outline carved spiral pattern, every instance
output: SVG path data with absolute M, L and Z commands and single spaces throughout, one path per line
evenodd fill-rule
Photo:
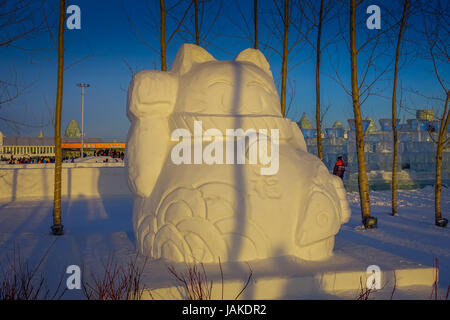
M 180 262 L 218 262 L 219 256 L 222 261 L 238 260 L 251 260 L 266 257 L 267 240 L 263 232 L 246 213 L 251 212 L 250 207 L 242 211 L 238 204 L 244 203 L 243 196 L 231 185 L 213 182 L 196 187 L 179 187 L 169 192 L 162 197 L 153 214 L 142 217 L 137 224 L 137 233 L 142 253 L 153 258 L 164 258 L 171 261 Z M 236 256 L 230 256 L 232 252 Z

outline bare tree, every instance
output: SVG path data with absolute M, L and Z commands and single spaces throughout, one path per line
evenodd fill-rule
M 356 143 L 358 166 L 358 181 L 362 214 L 363 221 L 370 216 L 369 186 L 364 155 L 364 134 L 362 125 L 362 121 L 358 80 L 356 36 L 356 11 L 357 5 L 356 0 L 350 0 L 350 46 L 351 68 L 351 87 L 353 107 L 355 122 Z
M 433 72 L 444 94 L 444 101 L 442 110 L 439 116 L 439 127 L 436 144 L 435 192 L 435 223 L 437 226 L 446 227 L 448 220 L 442 217 L 441 199 L 442 187 L 442 162 L 443 150 L 450 145 L 450 139 L 447 135 L 447 131 L 450 119 L 450 112 L 449 105 L 450 92 L 448 86 L 448 79 L 445 79 L 441 71 L 442 65 L 448 65 L 450 62 L 449 47 L 449 35 L 448 25 L 449 27 L 450 6 L 448 2 L 444 1 L 436 1 L 431 8 L 423 8 L 424 24 L 423 33 L 426 38 L 427 58 L 430 60 L 433 67 Z
M 53 217 L 53 224 L 51 228 L 54 235 L 63 235 L 63 226 L 61 222 L 61 193 L 62 159 L 61 136 L 61 115 L 62 111 L 63 89 L 64 61 L 64 33 L 65 11 L 65 0 L 60 0 L 59 5 L 59 17 L 58 40 L 58 58 L 57 81 L 57 90 L 55 114 L 55 160 L 54 196 Z
M 32 39 L 43 31 L 43 23 L 39 16 L 40 8 L 33 0 L 0 0 L 0 48 L 12 48 L 22 50 L 31 50 L 31 48 L 26 48 L 22 46 L 20 41 Z M 0 109 L 5 106 L 14 103 L 32 84 L 24 84 L 18 80 L 18 74 L 13 64 L 10 70 L 10 76 L 3 75 L 0 81 Z M 43 126 L 34 125 L 6 117 L 0 115 L 0 120 L 16 131 L 19 131 L 19 127 L 31 127 L 40 128 Z
M 305 52 L 301 51 L 308 42 L 307 38 L 314 26 L 305 22 L 300 10 L 295 7 L 296 3 L 288 0 L 281 1 L 273 0 L 275 11 L 270 13 L 271 20 L 264 20 L 268 33 L 266 41 L 259 41 L 262 47 L 277 54 L 282 60 L 280 80 L 281 84 L 280 89 L 280 96 L 281 112 L 284 117 L 288 117 L 288 111 L 291 110 L 288 103 L 287 90 L 290 83 L 288 77 L 289 73 L 298 66 L 312 57 L 310 56 L 303 59 L 299 56 Z M 278 50 L 280 45 L 283 50 Z M 290 91 L 294 93 L 295 89 Z M 293 32 L 290 30 L 291 25 Z
M 281 114 L 285 117 L 286 103 L 286 94 L 287 72 L 288 49 L 289 39 L 289 21 L 290 17 L 289 12 L 289 0 L 284 0 L 284 4 L 283 25 L 284 26 L 283 41 L 282 67 L 281 74 L 282 79 L 281 90 Z
M 337 68 L 330 62 L 335 74 L 334 79 L 344 90 L 351 97 L 355 128 L 355 138 L 356 156 L 358 167 L 358 185 L 363 227 L 368 228 L 376 227 L 376 218 L 371 217 L 369 190 L 369 183 L 366 168 L 364 141 L 364 132 L 362 122 L 362 112 L 361 107 L 370 96 L 377 95 L 375 84 L 380 81 L 389 69 L 392 63 L 385 63 L 384 66 L 376 63 L 379 59 L 385 55 L 385 48 L 381 44 L 387 45 L 388 41 L 384 36 L 391 31 L 394 25 L 389 23 L 384 22 L 382 30 L 369 30 L 366 26 L 366 16 L 361 15 L 363 20 L 355 18 L 357 9 L 363 7 L 364 0 L 349 0 L 349 15 L 342 14 L 341 16 L 347 19 L 345 24 L 340 23 L 340 31 L 343 41 L 350 55 L 351 87 L 346 86 Z M 349 34 L 349 42 L 348 39 L 345 34 Z
M 43 25 L 37 15 L 39 9 L 32 0 L 0 0 L 0 47 L 8 47 L 23 48 L 17 45 L 17 42 L 22 39 L 30 39 L 36 36 L 42 29 Z
M 253 8 L 254 26 L 254 49 L 258 49 L 258 1 L 256 0 L 254 0 Z
M 167 47 L 175 34 L 176 34 L 182 24 L 185 17 L 189 9 L 192 5 L 192 1 L 182 18 L 176 28 L 166 41 L 166 16 L 167 14 L 165 6 L 165 0 L 160 0 L 160 46 L 161 68 L 162 71 L 167 71 Z
M 320 100 L 320 73 L 321 51 L 321 44 L 322 28 L 323 20 L 324 0 L 321 0 L 320 3 L 319 16 L 319 20 L 317 28 L 316 55 L 316 127 L 317 135 L 316 133 L 317 139 L 317 151 L 319 159 L 323 159 L 322 151 L 321 128 Z
M 164 0 L 160 0 L 160 48 L 161 70 L 163 71 L 167 71 L 166 52 L 167 44 L 165 39 L 166 25 L 166 15 L 165 2 Z
M 166 8 L 166 0 L 159 0 L 159 26 L 153 25 L 152 27 L 158 30 L 159 34 L 159 50 L 155 48 L 151 41 L 146 40 L 134 21 L 127 13 L 127 12 L 124 6 L 124 12 L 128 21 L 141 41 L 154 52 L 160 55 L 160 67 L 162 71 L 167 71 L 167 48 L 176 35 L 179 31 L 190 9 L 194 3 L 194 0 L 190 1 L 188 6 L 183 11 L 181 19 L 178 19 L 172 12 L 180 6 L 184 1 L 178 1 L 173 5 Z M 175 21 L 176 27 L 168 37 L 166 37 L 167 27 L 167 17 L 170 16 Z M 149 16 L 150 25 L 156 20 L 154 16 Z M 154 13 L 150 7 L 149 12 Z
M 242 6 L 242 4 L 246 4 L 250 2 L 246 2 L 238 0 L 234 0 L 232 6 L 229 6 L 227 13 L 227 21 L 233 26 L 237 28 L 237 32 L 236 29 L 229 33 L 222 31 L 216 33 L 216 36 L 229 38 L 236 39 L 240 42 L 241 40 L 245 41 L 246 45 L 251 46 L 256 49 L 259 49 L 259 34 L 258 15 L 259 11 L 258 5 L 258 1 L 254 0 L 252 8 L 248 7 L 248 8 Z M 250 16 L 253 17 L 253 28 L 252 26 L 252 22 L 249 18 Z M 236 19 L 236 14 L 238 14 L 240 18 Z M 224 48 L 219 48 L 225 52 Z M 226 53 L 233 54 L 232 52 L 228 52 Z
M 18 79 L 18 75 L 15 67 L 12 64 L 11 69 L 11 74 L 8 78 L 10 79 L 0 79 L 0 110 L 4 107 L 12 104 L 33 84 L 22 85 Z M 34 127 L 39 128 L 43 126 L 34 125 L 5 116 L 0 116 L 0 121 L 4 122 L 9 127 L 19 133 L 19 127 Z
M 223 0 L 194 0 L 194 17 L 195 33 L 194 33 L 196 45 L 201 45 L 205 48 L 212 43 L 207 39 L 221 14 L 223 4 Z M 187 34 L 190 35 L 191 33 L 188 28 L 181 28 L 179 31 L 182 38 L 185 42 L 189 42 L 188 38 L 183 37 L 183 34 Z M 206 24 L 209 20 L 209 26 Z
M 409 0 L 403 0 L 403 11 L 400 23 L 397 40 L 395 57 L 394 74 L 393 86 L 392 101 L 392 122 L 393 144 L 393 154 L 392 177 L 392 215 L 397 215 L 397 180 L 398 158 L 398 142 L 397 119 L 397 108 L 396 104 L 397 100 L 397 86 L 399 63 L 400 51 L 403 35 L 407 26 L 409 10 L 410 5 Z
M 364 147 L 364 134 L 362 122 L 361 103 L 361 97 L 364 93 L 368 93 L 363 101 L 369 97 L 369 90 L 378 79 L 387 71 L 388 67 L 378 74 L 376 74 L 375 61 L 377 57 L 376 53 L 376 48 L 379 44 L 380 36 L 389 31 L 392 27 L 384 27 L 384 31 L 377 32 L 375 35 L 369 35 L 364 43 L 357 47 L 356 42 L 356 11 L 358 6 L 361 5 L 362 1 L 350 0 L 349 31 L 349 35 L 350 41 L 349 45 L 351 69 L 351 92 L 353 110 L 355 125 L 355 134 L 358 169 L 358 184 L 360 199 L 362 221 L 365 228 L 371 228 L 376 223 L 376 219 L 371 217 L 371 213 L 369 193 L 370 192 L 366 166 Z M 358 80 L 358 57 L 364 48 L 372 43 L 373 40 L 375 43 L 371 49 L 366 62 L 365 60 L 366 67 L 362 75 L 362 79 Z M 374 68 L 374 79 L 363 87 L 371 67 Z
M 269 16 L 272 20 L 263 20 L 268 31 L 267 41 L 258 41 L 262 48 L 276 53 L 282 60 L 280 79 L 281 84 L 280 89 L 280 96 L 281 114 L 286 117 L 293 101 L 293 96 L 288 104 L 287 90 L 290 83 L 288 77 L 289 72 L 302 63 L 309 59 L 298 59 L 299 49 L 301 49 L 306 42 L 305 40 L 313 26 L 306 26 L 306 30 L 297 32 L 290 34 L 290 26 L 293 26 L 295 30 L 300 30 L 304 24 L 299 10 L 295 9 L 291 1 L 287 0 L 282 1 L 282 6 L 279 0 L 272 0 L 276 11 L 270 11 Z M 295 59 L 295 63 L 290 65 L 290 62 Z M 295 87 L 290 91 L 295 94 Z M 283 50 L 279 50 L 279 44 Z M 279 23 L 281 19 L 282 24 Z
M 195 43 L 205 47 L 209 44 L 208 37 L 220 15 L 222 7 L 222 0 L 211 1 L 209 0 L 194 0 L 186 1 L 178 0 L 168 5 L 169 1 L 163 0 L 159 0 L 159 13 L 156 17 L 154 7 L 149 5 L 147 10 L 151 13 L 148 17 L 148 22 L 153 30 L 158 30 L 159 38 L 159 48 L 155 47 L 151 39 L 146 39 L 138 27 L 134 19 L 130 18 L 124 6 L 125 15 L 141 42 L 151 49 L 152 51 L 160 56 L 160 69 L 167 72 L 167 50 L 175 38 L 179 38 L 185 42 L 191 42 L 193 38 Z M 168 23 L 173 23 L 175 26 L 171 33 L 168 33 Z M 194 31 L 188 26 L 193 15 Z M 215 14 L 208 15 L 211 8 L 216 9 Z M 195 11 L 192 16 L 188 15 L 192 6 Z M 155 21 L 159 21 L 159 25 L 154 24 Z M 213 3 L 206 9 L 209 2 Z M 205 21 L 209 20 L 209 26 Z
M 195 8 L 195 41 L 196 45 L 200 45 L 200 41 L 199 26 L 199 16 L 198 12 L 199 6 L 199 2 L 198 0 L 194 0 Z
M 316 110 L 315 114 L 317 135 L 316 134 L 317 144 L 317 156 L 322 160 L 323 157 L 322 138 L 321 134 L 322 130 L 321 103 L 320 96 L 321 98 L 320 83 L 320 70 L 322 53 L 336 38 L 338 34 L 331 36 L 327 42 L 323 43 L 322 32 L 324 24 L 330 21 L 334 21 L 336 14 L 339 14 L 339 10 L 334 10 L 338 3 L 335 1 L 328 1 L 320 0 L 320 2 L 307 0 L 298 0 L 298 6 L 307 23 L 309 23 L 313 28 L 317 30 L 316 40 L 311 40 L 305 35 L 305 39 L 310 45 L 315 52 L 316 56 L 316 68 L 315 72 L 316 90 Z M 302 33 L 302 29 L 298 27 L 297 31 Z

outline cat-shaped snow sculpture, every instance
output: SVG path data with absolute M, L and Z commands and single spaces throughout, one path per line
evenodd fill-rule
M 162 258 L 174 262 L 206 262 L 246 261 L 291 255 L 307 260 L 320 260 L 331 256 L 334 245 L 334 238 L 342 224 L 348 221 L 350 213 L 341 179 L 332 175 L 317 157 L 307 152 L 303 135 L 296 124 L 281 115 L 279 97 L 268 62 L 260 51 L 247 48 L 232 61 L 217 61 L 206 50 L 191 44 L 184 44 L 179 50 L 170 71 L 141 71 L 134 76 L 128 90 L 127 115 L 131 123 L 127 146 L 128 182 L 134 196 L 133 223 L 137 247 L 140 253 L 154 259 Z M 267 151 L 277 165 L 252 158 L 256 149 L 261 153 L 262 147 L 251 149 L 256 140 L 249 135 L 243 141 L 245 159 L 237 160 L 239 135 L 228 137 L 239 130 L 260 132 L 259 137 L 274 142 Z M 179 147 L 183 138 L 173 132 L 184 132 L 184 149 Z M 203 154 L 209 152 L 213 159 L 208 161 Z M 262 174 L 271 164 L 273 172 Z M 236 145 L 226 145 L 229 140 Z

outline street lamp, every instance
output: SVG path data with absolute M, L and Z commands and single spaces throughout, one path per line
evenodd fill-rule
M 80 83 L 76 85 L 79 87 L 81 87 L 82 91 L 82 107 L 81 124 L 81 159 L 83 158 L 84 148 L 84 89 L 90 87 L 90 85 L 88 84 Z

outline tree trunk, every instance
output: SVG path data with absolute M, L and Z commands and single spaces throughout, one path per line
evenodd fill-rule
M 323 12 L 323 8 L 324 0 L 321 0 L 320 7 L 319 19 L 317 39 L 316 48 L 316 119 L 317 141 L 317 149 L 318 157 L 323 161 L 322 148 L 321 125 L 320 102 L 320 73 L 321 51 L 321 36 L 322 28 Z
M 393 153 L 392 176 L 392 187 L 391 185 L 392 193 L 392 215 L 397 215 L 397 179 L 398 157 L 398 135 L 396 121 L 396 109 L 393 101 L 392 112 L 392 116 L 393 144 Z M 397 75 L 394 76 L 394 81 L 396 81 Z M 394 85 L 394 90 L 396 90 L 396 82 Z M 395 92 L 393 96 L 393 100 L 394 102 L 395 96 Z
M 393 154 L 392 177 L 392 215 L 397 215 L 397 179 L 398 157 L 398 139 L 397 122 L 396 95 L 398 75 L 398 62 L 399 60 L 401 43 L 403 34 L 406 27 L 407 21 L 406 17 L 409 4 L 409 0 L 404 1 L 403 11 L 400 28 L 397 41 L 394 72 L 393 92 L 392 97 L 392 119 L 393 141 Z
M 443 115 L 441 118 L 440 125 L 439 136 L 437 144 L 436 157 L 436 171 L 435 194 L 435 221 L 442 220 L 441 202 L 442 182 L 442 154 L 443 152 L 447 129 L 449 124 L 450 112 L 448 108 L 450 93 L 448 90 L 447 92 L 445 105 Z
M 61 187 L 62 165 L 61 133 L 61 116 L 62 110 L 63 88 L 64 57 L 64 34 L 65 12 L 65 0 L 60 0 L 59 20 L 58 41 L 58 59 L 57 82 L 57 92 L 55 114 L 55 164 L 54 187 L 53 225 L 51 228 L 54 235 L 61 235 L 63 232 L 63 227 L 61 221 Z
M 254 49 L 258 49 L 258 1 L 256 0 L 254 0 Z
M 166 42 L 165 38 L 166 24 L 166 19 L 165 4 L 164 0 L 160 0 L 160 17 L 161 21 L 160 28 L 160 41 L 161 53 L 160 51 L 161 59 L 161 70 L 163 71 L 167 71 L 166 54 Z
M 436 165 L 435 198 L 435 221 L 442 220 L 441 202 L 442 180 L 442 158 L 443 146 L 440 138 L 437 145 L 436 156 Z
M 200 45 L 199 36 L 199 31 L 198 14 L 198 0 L 194 0 L 195 10 L 195 31 L 196 45 Z
M 283 46 L 282 69 L 282 76 L 281 99 L 281 112 L 284 118 L 285 117 L 286 103 L 286 91 L 287 73 L 287 69 L 288 47 L 288 40 L 289 18 L 289 0 L 285 0 L 284 5 L 284 35 Z
M 370 209 L 369 188 L 364 151 L 364 136 L 360 106 L 358 81 L 357 72 L 357 60 L 356 37 L 356 23 L 355 19 L 356 13 L 356 0 L 350 0 L 350 45 L 351 67 L 352 100 L 355 122 L 356 145 L 358 165 L 358 179 L 361 208 L 362 219 L 370 217 Z

